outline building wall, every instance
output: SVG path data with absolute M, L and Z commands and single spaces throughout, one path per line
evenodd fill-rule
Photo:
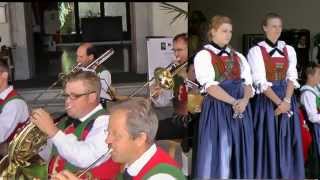
M 8 3 L 6 2 L 0 2 L 0 6 L 7 6 L 6 17 L 7 15 L 7 22 L 5 23 L 0 23 L 0 36 L 2 40 L 1 39 L 0 46 L 6 45 L 7 46 L 11 46 L 11 42 L 10 29 L 10 18 L 8 8 Z
M 132 3 L 133 8 L 132 9 L 133 22 L 132 28 L 133 50 L 133 57 L 136 61 L 136 69 L 135 67 L 137 73 L 146 73 L 148 69 L 146 38 L 148 36 L 167 36 L 172 37 L 179 33 L 187 32 L 188 21 L 184 18 L 180 18 L 175 22 L 171 25 L 170 23 L 172 19 L 177 13 L 169 14 L 165 11 L 161 10 L 160 3 L 140 3 Z M 188 11 L 188 3 L 183 2 L 181 3 L 170 3 Z
M 33 61 L 34 57 L 33 52 L 32 30 L 31 32 L 32 25 L 31 20 L 31 16 L 25 16 L 25 14 L 31 12 L 31 3 L 22 3 L 16 2 L 14 3 L 0 2 L 0 5 L 7 5 L 7 23 L 0 24 L 0 35 L 2 39 L 0 46 L 4 45 L 12 47 L 12 52 L 13 60 L 15 67 L 15 72 L 14 76 L 16 81 L 17 80 L 30 79 L 33 74 Z
M 178 33 L 187 32 L 187 19 L 183 18 L 178 19 L 177 21 L 170 25 L 170 20 L 177 14 L 168 14 L 160 8 L 160 3 L 154 3 L 139 2 L 135 3 L 131 3 L 132 10 L 131 11 L 131 18 L 133 49 L 134 70 L 138 73 L 147 73 L 147 60 L 146 37 L 151 36 L 173 36 Z M 0 24 L 0 35 L 2 39 L 1 45 L 5 44 L 5 45 L 14 47 L 13 51 L 13 55 L 15 66 L 15 79 L 18 80 L 31 79 L 34 75 L 34 69 L 35 65 L 34 56 L 34 51 L 32 31 L 32 14 L 31 3 L 13 2 L 15 3 L 0 2 L 0 5 L 8 4 L 8 23 Z M 171 3 L 187 10 L 188 8 L 188 3 L 184 2 L 180 3 Z
M 186 17 L 181 17 L 171 24 L 170 23 L 172 20 L 177 14 L 176 12 L 174 13 L 169 13 L 165 10 L 163 10 L 160 3 L 152 3 L 152 10 L 151 8 L 152 15 L 151 13 L 152 19 L 152 34 L 155 36 L 173 36 L 180 33 L 184 33 L 187 32 L 188 24 L 188 20 L 184 18 Z M 182 9 L 187 11 L 188 9 L 188 3 L 169 3 L 176 6 Z
M 197 10 L 201 10 L 205 14 L 208 19 L 217 14 L 224 14 L 229 16 L 232 18 L 234 26 L 233 29 L 233 38 L 231 42 L 234 47 L 242 51 L 242 35 L 246 33 L 248 34 L 253 33 L 262 33 L 261 25 L 261 21 L 264 15 L 269 12 L 274 12 L 279 14 L 283 16 L 284 24 L 284 28 L 289 29 L 300 29 L 305 28 L 311 30 L 311 37 L 313 37 L 316 33 L 320 32 L 320 22 L 319 24 L 320 13 L 319 9 L 320 5 L 320 0 L 270 0 L 266 1 L 256 0 L 221 0 L 217 1 L 205 0 L 192 0 L 189 5 L 190 11 Z
M 34 74 L 34 55 L 33 40 L 32 33 L 31 10 L 31 3 L 14 3 L 10 2 L 9 5 L 10 17 L 10 21 L 11 27 L 10 25 L 11 40 L 12 38 L 11 44 L 13 56 L 15 67 L 15 80 L 23 80 L 32 78 Z M 30 14 L 27 17 L 26 14 Z

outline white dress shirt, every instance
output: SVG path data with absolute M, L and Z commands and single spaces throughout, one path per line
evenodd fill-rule
M 304 85 L 300 90 L 301 91 L 303 91 L 307 89 L 312 91 L 313 92 L 307 91 L 303 92 L 301 95 L 301 104 L 304 106 L 308 116 L 308 118 L 311 122 L 320 124 L 320 114 L 317 109 L 316 100 L 317 96 L 320 97 L 320 93 L 318 89 L 317 91 L 317 88 L 312 87 L 308 85 Z
M 316 63 L 318 63 L 319 60 L 320 62 L 320 59 L 317 59 L 317 54 L 318 56 L 320 44 L 318 44 L 318 45 L 313 47 L 312 51 L 312 55 L 311 60 Z
M 111 85 L 112 82 L 111 77 L 111 73 L 107 70 L 103 70 L 103 71 L 97 74 L 98 75 L 100 79 L 101 87 L 100 97 L 103 98 L 110 100 L 111 100 L 111 97 L 109 93 L 108 94 L 108 89 Z
M 20 99 L 13 99 L 8 102 L 7 102 L 3 108 L 1 113 L 0 114 L 0 143 L 1 143 L 7 140 L 7 139 L 15 129 L 18 124 L 24 122 L 28 119 L 29 115 L 29 110 L 28 106 L 24 100 Z M 0 99 L 4 100 L 13 89 L 13 88 L 14 87 L 10 86 L 9 87 L 0 93 Z
M 157 149 L 156 145 L 154 144 L 144 153 L 135 161 L 130 165 L 126 164 L 125 167 L 127 170 L 128 174 L 132 176 L 136 176 L 148 162 L 153 156 L 156 153 Z M 158 173 L 160 174 L 156 174 L 150 177 L 148 180 L 175 180 L 175 178 L 169 174 L 163 173 Z
M 256 90 L 258 94 L 264 92 L 268 87 L 273 86 L 271 82 L 267 81 L 266 76 L 266 74 L 264 62 L 260 46 L 265 47 L 268 53 L 269 52 L 274 48 L 272 48 L 264 41 L 258 43 L 259 46 L 253 46 L 249 51 L 249 52 L 247 56 L 248 62 L 251 68 L 251 70 L 253 81 L 256 87 L 261 87 L 257 89 Z M 295 50 L 292 46 L 288 45 L 283 41 L 279 40 L 277 44 L 277 48 L 282 51 L 284 47 L 286 47 L 288 54 L 288 67 L 286 75 L 286 80 L 291 80 L 294 84 L 295 88 L 299 88 L 300 86 L 297 80 L 298 79 L 298 75 L 296 67 L 297 63 L 297 59 Z M 283 57 L 280 53 L 276 51 L 272 56 L 273 57 Z
M 81 168 L 86 168 L 108 151 L 108 147 L 105 141 L 107 134 L 106 130 L 108 126 L 109 120 L 109 115 L 101 115 L 94 121 L 93 125 L 85 139 L 80 141 L 77 138 L 74 134 L 66 134 L 60 130 L 51 138 L 48 141 L 47 147 L 46 147 L 39 153 L 42 158 L 48 160 L 48 156 L 51 152 L 51 147 L 53 143 L 57 149 L 60 156 L 62 156 L 65 160 L 74 165 Z M 103 108 L 100 103 L 98 106 L 85 116 L 79 119 L 83 123 L 86 119 L 99 110 Z M 95 167 L 99 165 L 107 159 L 105 158 L 95 165 Z
M 217 81 L 215 81 L 215 71 L 213 67 L 212 62 L 211 54 L 206 50 L 201 50 L 201 51 L 197 53 L 194 60 L 194 64 L 196 77 L 198 81 L 205 89 L 205 90 L 212 85 L 217 85 L 220 83 Z M 247 63 L 246 59 L 243 55 L 238 52 L 236 52 L 236 53 L 240 59 L 240 69 L 241 73 L 240 75 L 243 80 L 244 78 L 244 84 L 247 85 L 251 85 L 252 83 L 252 77 L 251 77 L 249 64 Z M 212 51 L 216 54 L 217 54 L 222 50 L 220 50 L 209 44 L 208 44 L 203 47 Z M 230 53 L 231 49 L 227 46 L 226 51 Z M 228 56 L 225 52 L 222 56 Z
M 172 101 L 171 101 L 174 97 L 174 95 L 172 94 L 174 94 L 172 89 L 166 90 L 168 89 L 161 89 L 162 92 L 160 92 L 159 96 L 155 98 L 153 97 L 151 97 L 151 99 L 155 106 L 158 107 L 172 106 Z

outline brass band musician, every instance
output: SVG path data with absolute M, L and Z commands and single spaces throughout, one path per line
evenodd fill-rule
M 9 71 L 9 67 L 5 60 L 0 60 L 0 157 L 6 153 L 7 146 L 9 141 L 13 138 L 13 136 L 18 128 L 25 122 L 26 122 L 29 116 L 29 111 L 28 106 L 25 101 L 22 97 L 20 97 L 12 85 L 9 85 L 8 81 L 10 76 Z
M 101 87 L 100 97 L 100 101 L 104 108 L 106 108 L 106 105 L 108 101 L 112 101 L 113 99 L 112 91 L 111 86 L 112 81 L 111 77 L 111 73 L 102 65 L 101 65 L 95 70 L 98 75 L 100 79 Z M 97 51 L 93 44 L 86 42 L 87 43 L 82 43 L 78 48 L 76 54 L 77 52 L 77 63 L 81 63 L 82 66 L 85 66 L 89 64 L 97 58 Z
M 185 67 L 174 76 L 174 86 L 173 90 L 168 90 L 160 88 L 158 84 L 152 84 L 150 90 L 152 95 L 151 99 L 156 106 L 165 106 L 172 102 L 173 104 L 174 112 L 172 116 L 168 118 L 159 121 L 159 127 L 156 138 L 157 140 L 170 139 L 183 139 L 181 143 L 184 152 L 188 152 L 191 146 L 190 140 L 196 140 L 195 136 L 197 135 L 197 120 L 199 116 L 201 102 L 201 97 L 199 89 L 188 88 L 186 81 L 192 82 L 193 84 L 197 84 L 193 67 L 192 58 L 188 59 L 188 37 L 186 33 L 176 35 L 173 39 L 173 49 L 175 57 L 174 63 L 178 64 L 178 66 L 188 62 L 188 66 Z M 191 97 L 196 97 L 191 95 L 196 95 L 199 97 L 200 101 L 197 101 L 198 105 L 190 105 L 191 101 Z M 195 146 L 194 146 L 193 152 L 197 151 Z
M 80 72 L 71 73 L 66 77 L 64 87 L 65 105 L 65 109 L 69 117 L 59 121 L 58 125 L 55 125 L 53 119 L 48 112 L 41 108 L 33 110 L 31 120 L 40 130 L 47 134 L 49 138 L 47 147 L 40 154 L 44 159 L 47 154 L 47 160 L 49 160 L 49 166 L 48 168 L 49 174 L 54 174 L 63 170 L 67 169 L 72 172 L 76 172 L 81 169 L 86 168 L 107 152 L 108 148 L 107 144 L 104 141 L 107 134 L 106 130 L 109 120 L 109 116 L 106 115 L 106 111 L 99 102 L 100 92 L 101 87 L 99 78 L 94 72 L 88 71 L 78 71 Z M 110 159 L 105 158 L 89 171 L 89 175 L 101 179 L 113 177 L 119 173 L 120 169 L 120 165 L 114 162 Z M 51 144 L 53 148 L 49 148 Z

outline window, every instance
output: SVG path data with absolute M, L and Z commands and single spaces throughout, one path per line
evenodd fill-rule
M 74 3 L 70 2 L 60 2 L 59 1 L 58 6 L 59 22 L 60 34 L 66 35 L 67 34 L 74 34 L 76 33 L 75 18 L 75 8 Z
M 81 18 L 96 17 L 101 17 L 100 6 L 100 2 L 89 2 L 83 3 L 85 2 L 80 2 L 78 3 L 79 7 L 79 16 L 80 22 L 79 20 L 80 33 L 82 33 L 81 28 Z
M 122 28 L 124 35 L 125 40 L 130 40 L 130 32 L 129 3 L 123 2 L 64 2 L 58 2 L 59 26 L 60 34 L 64 36 L 63 42 L 68 42 L 81 41 L 82 28 L 81 27 L 81 18 L 95 17 L 114 16 L 121 16 L 122 22 Z M 71 36 L 69 38 L 65 36 Z
M 126 3 L 113 3 L 105 2 L 104 4 L 105 12 L 105 16 L 122 16 L 122 23 L 123 31 L 125 32 L 129 31 L 127 29 L 127 18 L 126 7 Z

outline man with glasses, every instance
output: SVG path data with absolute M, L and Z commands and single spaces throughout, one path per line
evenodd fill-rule
M 124 171 L 118 175 L 117 180 L 183 180 L 187 179 L 183 175 L 179 166 L 176 161 L 169 156 L 170 155 L 160 147 L 155 144 L 155 137 L 158 125 L 158 119 L 153 109 L 149 100 L 141 97 L 137 97 L 121 103 L 112 107 L 111 112 L 110 121 L 108 127 L 108 131 L 109 133 L 106 139 L 106 143 L 108 143 L 112 149 L 111 157 L 116 162 L 124 164 Z M 79 180 L 76 176 L 68 171 L 62 171 L 62 172 L 53 177 L 52 180 Z
M 56 126 L 53 119 L 48 112 L 41 108 L 33 110 L 31 120 L 36 126 L 48 136 L 48 144 L 53 144 L 52 148 L 48 147 L 46 149 L 51 149 L 51 152 L 48 171 L 51 175 L 66 169 L 70 171 L 75 172 L 88 167 L 108 151 L 108 146 L 104 141 L 107 134 L 106 129 L 109 122 L 109 116 L 106 115 L 106 111 L 99 102 L 101 84 L 99 78 L 94 72 L 86 71 L 82 71 L 80 72 L 72 73 L 67 76 L 64 85 L 65 109 L 69 117 L 62 120 Z M 103 179 L 113 177 L 120 172 L 120 165 L 114 162 L 109 157 L 108 159 L 104 158 L 91 169 L 85 178 L 89 176 L 93 176 L 99 179 Z M 45 150 L 40 153 L 44 159 Z
M 161 107 L 169 105 L 172 101 L 173 104 L 174 112 L 172 116 L 168 118 L 159 121 L 159 126 L 158 131 L 156 137 L 157 140 L 176 139 L 183 139 L 181 143 L 183 152 L 187 153 L 191 146 L 190 140 L 198 138 L 195 135 L 193 139 L 192 137 L 197 133 L 199 113 L 190 114 L 187 107 L 188 103 L 188 92 L 186 82 L 187 79 L 197 84 L 193 67 L 192 58 L 189 59 L 188 54 L 188 37 L 186 33 L 182 33 L 177 35 L 173 39 L 173 49 L 175 57 L 173 62 L 180 65 L 188 61 L 188 65 L 179 72 L 174 78 L 174 86 L 173 90 L 168 90 L 162 89 L 156 84 L 151 85 L 150 90 L 151 94 L 155 94 L 151 99 L 156 106 Z M 194 153 L 197 150 L 193 149 Z

